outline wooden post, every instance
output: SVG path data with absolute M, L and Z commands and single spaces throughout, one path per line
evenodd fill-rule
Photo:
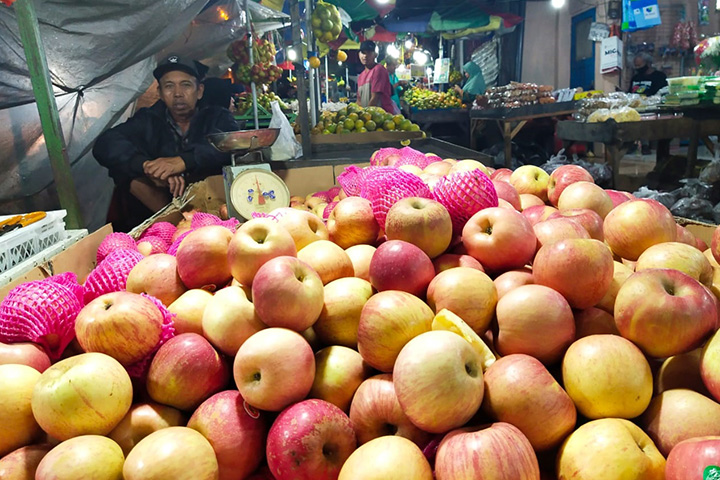
M 66 223 L 69 229 L 77 229 L 84 228 L 77 192 L 75 188 L 58 110 L 50 78 L 45 51 L 41 36 L 37 17 L 32 0 L 17 0 L 14 5 L 19 31 L 25 54 L 47 150 L 61 207 L 67 211 Z
M 302 57 L 302 45 L 300 25 L 300 13 L 298 0 L 292 0 L 290 6 L 290 12 L 291 18 L 293 47 L 298 54 L 297 71 L 297 94 L 299 105 L 299 109 L 297 122 L 300 124 L 303 150 L 303 157 L 308 160 L 311 156 L 310 120 L 307 103 L 308 87 L 305 76 L 305 69 Z

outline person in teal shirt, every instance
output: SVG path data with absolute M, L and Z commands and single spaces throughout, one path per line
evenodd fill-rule
M 463 103 L 472 103 L 477 95 L 483 95 L 486 90 L 486 85 L 482 71 L 479 65 L 472 61 L 468 61 L 463 67 L 464 72 L 467 79 L 462 89 L 459 86 L 455 86 L 456 91 L 462 95 Z
M 398 64 L 397 60 L 393 58 L 388 57 L 386 61 L 386 68 L 388 71 L 392 90 L 392 94 L 391 98 L 393 102 L 397 105 L 398 109 L 401 109 L 401 105 L 400 100 L 398 93 L 398 87 L 401 83 L 396 75 L 396 71 Z

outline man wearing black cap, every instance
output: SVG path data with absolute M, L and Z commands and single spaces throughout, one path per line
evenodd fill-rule
M 153 74 L 158 82 L 159 101 L 149 108 L 141 109 L 128 121 L 105 132 L 98 138 L 93 149 L 93 155 L 99 163 L 107 168 L 116 185 L 117 211 L 113 223 L 117 231 L 131 229 L 165 206 L 174 197 L 182 195 L 186 184 L 222 172 L 222 166 L 230 164 L 230 155 L 216 150 L 206 139 L 207 134 L 239 130 L 238 126 L 228 109 L 216 106 L 199 107 L 198 102 L 203 96 L 204 86 L 200 83 L 208 69 L 203 64 L 171 54 L 159 63 Z
M 374 42 L 368 40 L 361 43 L 359 55 L 360 62 L 364 65 L 365 69 L 358 77 L 358 102 L 362 107 L 377 106 L 382 108 L 389 113 L 398 113 L 399 109 L 397 109 L 392 99 L 392 88 L 390 83 L 388 71 L 381 65 L 376 63 L 376 46 Z

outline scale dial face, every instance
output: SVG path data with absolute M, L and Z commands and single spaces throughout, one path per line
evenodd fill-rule
M 251 219 L 254 212 L 263 213 L 269 213 L 277 208 L 290 206 L 290 193 L 288 187 L 281 178 L 274 173 L 260 169 L 248 169 L 237 175 L 232 183 L 230 193 L 230 199 L 236 211 L 245 219 Z

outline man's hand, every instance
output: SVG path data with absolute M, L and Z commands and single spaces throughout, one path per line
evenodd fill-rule
M 174 198 L 180 197 L 184 193 L 185 187 L 185 178 L 181 175 L 174 175 L 167 178 L 170 192 Z
M 146 161 L 143 165 L 144 173 L 149 177 L 164 181 L 170 177 L 184 172 L 186 168 L 183 158 L 179 157 L 163 157 L 150 161 Z

